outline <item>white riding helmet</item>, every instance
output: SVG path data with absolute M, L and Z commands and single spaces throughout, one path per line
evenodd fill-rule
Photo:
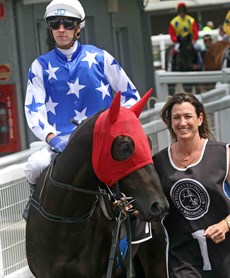
M 81 4 L 78 0 L 52 0 L 50 4 L 46 7 L 46 11 L 44 15 L 44 17 L 45 21 L 48 17 L 59 16 L 71 17 L 76 18 L 81 20 L 81 28 L 83 28 L 85 24 L 85 13 L 83 8 Z

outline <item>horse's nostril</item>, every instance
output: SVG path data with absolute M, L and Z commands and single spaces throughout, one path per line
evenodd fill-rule
M 156 203 L 152 204 L 150 211 L 151 217 L 153 219 L 157 219 L 162 218 L 164 210 L 157 201 Z

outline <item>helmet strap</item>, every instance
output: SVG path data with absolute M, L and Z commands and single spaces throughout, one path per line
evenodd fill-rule
M 72 40 L 67 46 L 69 48 L 71 48 L 74 44 L 76 40 L 76 38 L 74 36 Z

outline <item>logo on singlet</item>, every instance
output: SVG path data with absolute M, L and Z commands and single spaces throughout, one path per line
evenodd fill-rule
M 173 201 L 176 208 L 182 213 L 185 218 L 191 220 L 195 220 L 200 218 L 205 214 L 207 213 L 210 203 L 210 198 L 206 190 L 202 184 L 195 180 L 191 179 L 182 179 L 175 183 L 172 187 L 170 193 L 170 195 Z

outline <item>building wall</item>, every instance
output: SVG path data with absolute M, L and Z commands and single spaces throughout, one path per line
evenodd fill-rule
M 17 37 L 16 26 L 13 2 L 10 0 L 6 1 L 1 1 L 2 7 L 2 17 L 0 20 L 0 77 L 0 102 L 6 101 L 7 110 L 8 126 L 7 128 L 9 133 L 10 133 L 9 138 L 12 143 L 12 150 L 14 150 L 13 144 L 19 144 L 21 150 L 25 145 L 25 134 L 24 115 L 21 111 L 23 101 L 22 92 L 22 86 L 20 70 L 20 63 L 21 61 L 17 45 Z M 10 152 L 9 144 L 0 144 L 0 157 L 2 153 L 6 153 Z M 12 113 L 16 113 L 15 118 L 12 124 Z M 0 143 L 3 135 L 0 130 Z M 4 66 L 8 68 L 7 72 L 5 72 Z M 1 128 L 4 122 L 0 121 Z M 11 86 L 16 88 L 11 91 Z

